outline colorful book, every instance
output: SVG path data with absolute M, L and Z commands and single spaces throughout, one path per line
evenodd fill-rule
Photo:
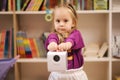
M 43 2 L 43 0 L 37 0 L 35 3 L 33 10 L 34 11 L 38 11 L 40 8 Z
M 20 58 L 25 58 L 26 57 L 25 52 L 23 40 L 23 37 L 18 37 L 16 38 L 17 42 L 17 54 L 20 55 Z
M 32 58 L 32 53 L 30 48 L 30 44 L 29 43 L 28 38 L 24 38 L 23 40 L 25 52 L 26 58 Z

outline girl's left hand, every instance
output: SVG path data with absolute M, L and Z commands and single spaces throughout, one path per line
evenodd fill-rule
M 58 45 L 59 52 L 60 51 L 65 51 L 69 50 L 72 46 L 72 43 L 70 42 L 64 42 L 66 43 L 62 43 Z

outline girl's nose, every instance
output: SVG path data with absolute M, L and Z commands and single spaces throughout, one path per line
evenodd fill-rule
M 60 26 L 63 27 L 64 23 L 62 22 L 60 22 Z

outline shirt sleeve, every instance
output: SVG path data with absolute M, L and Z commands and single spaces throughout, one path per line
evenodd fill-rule
M 47 46 L 48 46 L 50 42 L 54 42 L 58 43 L 58 38 L 56 34 L 54 33 L 53 33 L 49 34 L 49 35 L 45 41 L 45 47 L 48 51 Z
M 84 42 L 82 37 L 80 31 L 76 30 L 74 30 L 66 40 L 66 42 L 71 42 L 72 44 L 72 49 L 77 49 L 85 47 L 84 46 Z

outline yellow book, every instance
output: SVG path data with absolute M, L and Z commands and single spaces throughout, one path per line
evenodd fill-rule
M 11 0 L 8 0 L 8 11 L 11 11 Z
M 43 0 L 37 0 L 37 1 L 33 9 L 34 11 L 38 11 L 42 4 Z
M 107 10 L 108 8 L 108 0 L 94 0 L 94 10 Z

